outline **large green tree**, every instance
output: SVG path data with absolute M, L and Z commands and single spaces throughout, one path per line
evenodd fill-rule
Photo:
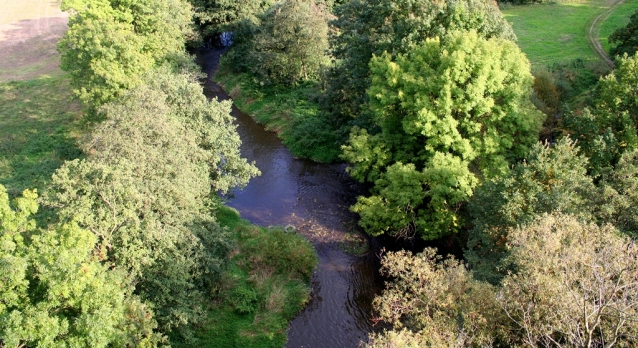
M 513 42 L 502 39 L 483 39 L 476 31 L 450 33 L 443 39 L 429 39 L 406 54 L 393 57 L 387 54 L 374 58 L 371 63 L 372 83 L 369 92 L 373 126 L 380 131 L 374 133 L 356 127 L 352 133 L 348 145 L 344 146 L 344 158 L 352 164 L 351 174 L 359 180 L 374 183 L 371 197 L 360 197 L 353 210 L 361 215 L 360 224 L 372 235 L 387 233 L 396 235 L 417 234 L 426 239 L 435 239 L 456 231 L 463 223 L 457 212 L 472 194 L 482 175 L 488 177 L 507 171 L 509 160 L 523 157 L 536 141 L 543 117 L 541 113 L 534 109 L 529 100 L 532 81 L 529 63 L 523 54 Z
M 233 27 L 236 27 L 241 21 L 258 22 L 258 17 L 271 7 L 277 1 L 273 0 L 190 0 L 195 10 L 195 18 L 198 29 L 203 36 L 208 37 L 226 31 L 232 31 Z
M 162 341 L 162 337 L 152 332 L 157 325 L 149 308 L 140 302 L 139 297 L 132 295 L 123 273 L 102 264 L 93 252 L 97 241 L 96 236 L 74 223 L 60 224 L 45 229 L 37 227 L 30 216 L 38 210 L 37 193 L 28 190 L 10 204 L 6 189 L 0 184 L 0 343 L 1 347 L 52 346 L 85 347 L 135 346 L 151 347 Z
M 495 283 L 501 280 L 511 269 L 504 260 L 508 252 L 507 244 L 509 240 L 508 231 L 516 226 L 529 224 L 539 215 L 544 213 L 561 212 L 571 214 L 587 221 L 594 221 L 595 209 L 593 200 L 598 190 L 591 177 L 587 175 L 588 158 L 578 153 L 579 149 L 573 141 L 565 138 L 552 145 L 539 143 L 534 146 L 524 162 L 516 164 L 509 173 L 486 181 L 476 189 L 469 205 L 469 210 L 473 219 L 474 227 L 469 233 L 468 246 L 465 256 L 474 271 L 475 277 Z
M 54 197 L 49 198 L 49 204 L 57 207 L 62 219 L 71 219 L 98 236 L 97 254 L 107 263 L 126 272 L 137 293 L 154 304 L 157 317 L 163 329 L 178 326 L 200 318 L 204 294 L 218 275 L 229 247 L 228 235 L 213 219 L 209 197 L 216 191 L 224 192 L 236 186 L 245 184 L 249 178 L 257 174 L 257 169 L 239 156 L 240 140 L 231 119 L 229 102 L 207 101 L 194 77 L 174 75 L 165 69 L 146 76 L 145 82 L 122 95 L 117 101 L 106 105 L 102 110 L 106 119 L 83 142 L 82 147 L 88 155 L 86 159 L 69 162 L 57 171 L 53 178 Z
M 449 0 L 443 1 L 415 0 L 351 0 L 334 9 L 337 18 L 333 23 L 335 33 L 331 39 L 332 53 L 337 61 L 327 73 L 325 99 L 323 105 L 327 122 L 346 139 L 352 123 L 366 126 L 366 117 L 368 96 L 366 92 L 371 84 L 371 73 L 369 63 L 374 55 L 381 56 L 385 51 L 395 57 L 399 54 L 404 54 L 427 38 L 444 37 L 450 32 L 460 30 L 474 30 L 482 37 L 488 38 L 497 37 L 513 40 L 515 37 L 513 31 L 494 3 L 488 0 Z
M 327 54 L 328 48 L 328 25 L 329 13 L 327 7 L 322 4 L 317 4 L 311 0 L 287 0 L 270 8 L 264 16 L 250 41 L 248 57 L 244 56 L 240 59 L 246 59 L 250 70 L 264 81 L 279 84 L 288 85 L 295 84 L 299 82 L 318 79 L 320 68 L 329 61 Z
M 69 28 L 57 46 L 61 54 L 61 68 L 70 73 L 72 85 L 80 99 L 87 105 L 94 108 L 114 99 L 125 91 L 140 83 L 142 76 L 154 67 L 161 65 L 168 60 L 184 55 L 184 43 L 187 36 L 192 35 L 191 21 L 192 11 L 190 5 L 184 0 L 149 0 L 129 1 L 107 0 L 63 0 L 61 8 L 70 13 Z

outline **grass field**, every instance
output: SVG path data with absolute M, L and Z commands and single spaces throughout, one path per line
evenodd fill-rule
M 55 49 L 56 42 L 66 28 L 67 16 L 59 10 L 59 4 L 54 1 L 32 0 L 23 1 L 7 0 L 0 0 L 0 84 L 0 183 L 6 186 L 10 194 L 15 196 L 26 188 L 37 188 L 42 191 L 53 173 L 65 160 L 75 158 L 81 154 L 74 144 L 80 133 L 79 119 L 81 115 L 80 105 L 73 100 L 73 95 L 67 79 L 59 68 L 59 56 Z
M 638 0 L 626 0 L 623 4 L 619 5 L 617 9 L 609 16 L 601 26 L 599 32 L 599 39 L 605 51 L 609 52 L 609 47 L 608 38 L 615 30 L 628 24 L 629 20 L 629 16 L 638 10 Z
M 503 14 L 512 25 L 518 37 L 518 44 L 535 66 L 543 66 L 556 63 L 580 59 L 586 62 L 594 62 L 599 59 L 591 47 L 587 37 L 589 28 L 595 17 L 610 7 L 614 3 L 609 0 L 590 0 L 581 2 L 540 4 L 509 7 L 502 9 Z M 623 20 L 629 16 L 638 1 L 634 0 L 626 0 L 626 4 L 620 6 L 605 20 L 601 24 L 600 37 L 607 35 L 607 33 L 624 24 Z
M 10 194 L 15 195 L 27 188 L 37 188 L 42 190 L 54 171 L 66 160 L 79 157 L 79 152 L 74 144 L 79 132 L 79 113 L 76 104 L 71 101 L 72 95 L 66 79 L 58 77 L 24 81 L 19 81 L 0 83 L 0 183 L 6 186 Z

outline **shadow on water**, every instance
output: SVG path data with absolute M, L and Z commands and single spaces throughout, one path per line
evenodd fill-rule
M 235 117 L 242 143 L 241 152 L 249 161 L 254 161 L 263 174 L 252 180 L 245 189 L 236 191 L 227 204 L 238 210 L 245 219 L 262 226 L 291 224 L 312 241 L 319 255 L 319 264 L 312 278 L 312 297 L 308 305 L 292 322 L 289 329 L 287 347 L 357 347 L 373 329 L 370 319 L 372 298 L 382 289 L 373 254 L 354 257 L 345 253 L 341 247 L 349 229 L 354 225 L 354 216 L 347 210 L 360 192 L 361 188 L 346 175 L 344 165 L 330 165 L 295 159 L 274 134 L 266 131 L 234 106 L 231 114 Z M 213 48 L 200 51 L 197 60 L 208 77 L 205 84 L 205 94 L 210 98 L 231 99 L 211 78 L 223 50 Z

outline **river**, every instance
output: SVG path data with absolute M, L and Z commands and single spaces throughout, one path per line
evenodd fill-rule
M 319 255 L 319 263 L 312 278 L 312 290 L 310 303 L 289 325 L 287 348 L 335 348 L 358 347 L 373 329 L 370 319 L 372 298 L 381 291 L 381 283 L 376 270 L 374 256 L 370 251 L 362 256 L 352 256 L 344 251 L 344 245 L 351 245 L 361 238 L 356 233 L 354 216 L 347 209 L 354 201 L 362 188 L 345 173 L 345 165 L 316 163 L 311 161 L 295 159 L 274 133 L 266 131 L 249 116 L 242 113 L 233 105 L 232 114 L 235 118 L 242 141 L 241 154 L 250 161 L 254 161 L 263 174 L 253 179 L 244 189 L 234 192 L 234 196 L 228 200 L 228 205 L 238 210 L 243 217 L 255 224 L 264 226 L 293 224 L 305 236 L 311 240 Z M 231 99 L 210 77 L 217 67 L 222 49 L 207 49 L 200 52 L 198 61 L 207 76 L 204 90 L 208 98 Z

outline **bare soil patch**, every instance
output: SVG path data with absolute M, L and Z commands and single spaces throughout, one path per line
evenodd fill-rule
M 67 29 L 68 15 L 60 10 L 58 1 L 46 0 L 27 0 L 23 1 L 7 0 L 0 0 L 0 24 L 0 82 L 12 80 L 28 80 L 44 76 L 54 76 L 62 73 L 59 67 L 59 55 L 56 50 L 57 41 Z

